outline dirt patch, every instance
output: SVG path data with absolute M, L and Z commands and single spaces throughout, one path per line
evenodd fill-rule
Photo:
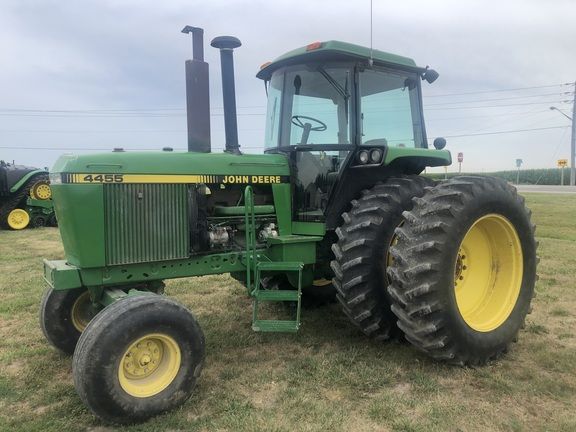
M 256 392 L 251 394 L 250 400 L 254 407 L 262 409 L 273 408 L 276 404 L 278 400 L 279 396 L 285 387 L 285 385 L 273 381 L 271 382 L 260 386 Z

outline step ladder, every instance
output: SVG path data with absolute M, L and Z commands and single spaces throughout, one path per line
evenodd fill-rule
M 300 327 L 302 274 L 303 264 L 299 262 L 266 262 L 262 261 L 257 263 L 254 281 L 255 285 L 255 289 L 251 293 L 253 297 L 253 317 L 252 328 L 254 331 L 267 332 L 297 332 Z M 298 290 L 261 290 L 260 276 L 262 271 L 280 271 L 285 273 L 291 271 L 298 272 Z M 259 319 L 259 304 L 264 301 L 271 302 L 297 302 L 296 315 L 295 320 L 265 320 Z
M 302 277 L 303 262 L 272 262 L 258 254 L 256 250 L 256 230 L 253 193 L 251 186 L 247 186 L 244 193 L 245 209 L 246 243 L 246 257 L 245 262 L 247 270 L 246 274 L 247 280 L 246 285 L 249 294 L 253 299 L 253 313 L 252 330 L 260 332 L 297 332 L 300 326 Z M 261 277 L 262 272 L 298 272 L 298 290 L 262 290 Z M 295 320 L 287 320 L 259 319 L 259 307 L 261 302 L 293 302 L 297 304 Z

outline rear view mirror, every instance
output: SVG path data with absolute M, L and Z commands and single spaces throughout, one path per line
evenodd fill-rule
M 433 144 L 435 148 L 439 150 L 443 149 L 446 145 L 446 139 L 442 137 L 438 137 L 434 139 Z
M 439 73 L 432 69 L 426 69 L 426 70 L 422 75 L 422 79 L 426 80 L 427 82 L 431 84 L 432 83 L 439 77 Z

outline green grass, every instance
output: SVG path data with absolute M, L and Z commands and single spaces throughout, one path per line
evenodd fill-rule
M 303 328 L 298 335 L 260 335 L 252 332 L 250 302 L 240 285 L 226 275 L 169 281 L 166 292 L 191 307 L 207 336 L 206 365 L 194 395 L 182 408 L 140 425 L 116 429 L 131 431 L 536 431 L 576 431 L 576 306 L 574 276 L 576 265 L 576 196 L 532 194 L 526 199 L 532 209 L 540 245 L 539 280 L 531 314 L 518 341 L 503 359 L 481 368 L 456 368 L 433 362 L 407 344 L 372 342 L 351 326 L 336 305 L 303 312 Z M 81 403 L 74 390 L 71 374 L 71 360 L 52 349 L 44 339 L 38 324 L 38 307 L 44 284 L 42 278 L 42 258 L 62 259 L 63 253 L 57 230 L 47 228 L 20 232 L 0 231 L 0 291 L 3 297 L 0 303 L 0 431 L 103 431 L 116 430 L 93 417 Z

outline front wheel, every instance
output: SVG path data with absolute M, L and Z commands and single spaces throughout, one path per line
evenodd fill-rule
M 181 405 L 188 399 L 194 388 L 203 366 L 205 346 L 204 335 L 193 315 L 183 306 L 175 301 L 159 295 L 145 294 L 122 299 L 105 308 L 87 327 L 80 338 L 74 354 L 73 365 L 74 384 L 81 399 L 100 419 L 115 423 L 134 423 Z
M 40 313 L 40 323 L 43 333 L 48 341 L 55 347 L 65 353 L 70 355 L 73 353 L 79 337 L 90 321 L 95 316 L 98 311 L 94 309 L 91 301 L 89 292 L 83 288 L 57 291 L 49 287 L 45 291 L 41 302 Z
M 523 198 L 503 180 L 487 177 L 458 177 L 427 191 L 421 199 L 417 199 L 412 210 L 404 213 L 406 221 L 402 227 L 396 229 L 398 241 L 391 249 L 394 261 L 388 273 L 393 282 L 389 287 L 393 311 L 398 319 L 398 325 L 411 343 L 434 358 L 458 364 L 479 365 L 496 358 L 506 351 L 522 326 L 533 295 L 536 276 L 536 243 L 534 237 L 535 226 L 530 222 L 530 211 L 525 207 Z

